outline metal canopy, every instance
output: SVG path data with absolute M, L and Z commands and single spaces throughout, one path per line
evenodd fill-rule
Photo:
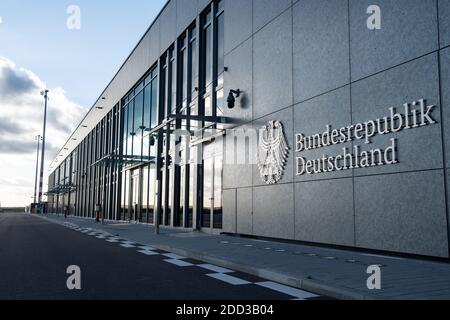
M 205 122 L 219 123 L 224 124 L 228 123 L 228 117 L 218 116 L 209 116 L 191 115 L 175 114 L 171 114 L 170 116 L 169 114 L 169 119 L 186 120 L 198 121 Z
M 54 195 L 65 194 L 76 190 L 76 186 L 72 184 L 66 184 L 64 185 L 57 185 L 52 188 L 45 193 L 47 195 Z
M 220 123 L 223 124 L 228 122 L 227 117 L 215 116 L 198 116 L 190 115 L 172 114 L 160 124 L 153 128 L 149 129 L 150 128 L 144 129 L 145 133 L 144 137 L 155 136 L 161 133 L 164 134 L 169 135 L 175 130 L 169 127 L 174 125 L 175 120 L 190 120 L 204 122 Z M 142 164 L 155 163 L 157 158 L 153 156 L 123 155 L 111 153 L 94 162 L 91 166 L 105 166 L 115 164 L 122 164 L 129 165 L 134 167 Z M 209 140 L 222 135 L 225 133 L 221 132 L 220 133 L 204 137 L 191 142 L 192 146 L 204 141 Z
M 150 136 L 155 134 L 159 132 L 164 129 L 167 125 L 171 124 L 175 119 L 166 119 L 160 124 L 153 128 L 149 129 L 149 128 L 144 131 L 146 132 L 145 137 Z
M 173 132 L 173 129 L 166 130 L 165 126 L 172 125 L 175 120 L 188 120 L 202 122 L 206 122 L 218 124 L 222 124 L 231 123 L 232 119 L 228 117 L 218 116 L 191 115 L 175 114 L 171 114 L 162 123 L 158 125 L 153 128 L 148 128 L 144 131 L 146 132 L 144 137 L 155 135 L 159 133 L 169 133 Z
M 152 156 L 142 156 L 126 155 L 108 154 L 91 165 L 92 166 L 104 166 L 114 164 L 125 164 L 130 165 L 150 163 L 154 163 L 156 158 Z

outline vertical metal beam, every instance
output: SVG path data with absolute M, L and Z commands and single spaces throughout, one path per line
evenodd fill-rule
M 48 91 L 47 89 L 40 93 L 44 96 L 45 103 L 44 108 L 43 130 L 42 141 L 41 163 L 40 174 L 39 188 L 39 192 L 38 201 L 40 205 L 40 210 L 42 214 L 44 210 L 42 202 L 43 186 L 44 167 L 45 157 L 46 127 L 47 111 L 48 95 L 49 89 Z
M 217 18 L 216 16 L 218 12 L 217 7 L 217 2 L 213 1 L 211 5 L 212 18 L 211 23 L 212 32 L 211 33 L 212 37 L 211 41 L 212 47 L 212 54 L 211 58 L 212 66 L 212 80 L 211 97 L 211 101 L 212 115 L 214 118 L 217 114 L 217 109 L 216 104 L 217 106 L 216 95 L 216 89 L 218 81 L 217 75 L 218 73 L 217 59 L 218 49 L 218 37 Z
M 38 177 L 38 173 L 39 157 L 39 153 L 41 137 L 39 134 L 36 138 L 37 140 L 36 164 L 35 177 L 34 195 L 34 200 L 33 204 L 36 204 L 37 199 L 37 195 L 38 189 L 37 191 Z
M 154 217 L 155 233 L 159 235 L 160 213 L 163 210 L 162 206 L 163 202 L 161 195 L 162 191 L 162 155 L 163 147 L 162 134 L 159 130 L 157 134 L 156 169 L 156 177 L 155 204 Z M 164 66 L 163 68 L 164 62 L 160 57 L 158 63 L 158 79 L 157 83 L 158 87 L 157 93 L 158 91 L 157 103 L 158 109 L 157 113 L 158 117 L 158 124 L 161 124 L 164 118 L 164 96 L 165 92 L 161 92 L 164 87 L 165 76 L 163 80 Z
M 198 165 L 198 161 L 199 148 L 201 151 L 201 144 L 193 150 L 191 148 L 191 152 L 195 152 L 194 159 L 195 164 L 193 167 L 194 169 L 192 173 L 190 173 L 194 175 L 193 192 L 193 213 L 192 222 L 194 231 L 200 229 L 199 221 L 200 223 L 200 210 L 201 202 L 200 198 L 202 193 L 202 185 L 201 181 L 202 177 L 201 172 L 201 165 Z M 198 87 L 197 96 L 197 114 L 200 115 L 201 103 L 201 98 L 200 88 L 202 84 L 201 80 L 202 74 L 202 67 L 203 53 L 201 49 L 202 47 L 202 29 L 201 16 L 197 14 L 196 23 L 196 44 L 197 59 L 196 63 L 197 67 L 196 74 L 197 72 L 197 83 Z

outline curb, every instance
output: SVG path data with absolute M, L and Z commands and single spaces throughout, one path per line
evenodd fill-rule
M 377 300 L 377 298 L 357 291 L 340 287 L 329 285 L 318 280 L 302 278 L 295 278 L 289 275 L 265 269 L 247 265 L 241 263 L 212 256 L 190 250 L 182 249 L 167 245 L 157 245 L 148 243 L 146 244 L 160 250 L 167 251 L 189 258 L 217 265 L 221 267 L 226 268 L 260 277 L 264 279 L 276 282 L 303 290 L 312 292 L 319 295 L 328 296 L 340 300 Z

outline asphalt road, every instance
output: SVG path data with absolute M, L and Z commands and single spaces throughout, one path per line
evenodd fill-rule
M 237 272 L 227 273 L 214 272 L 199 266 L 202 262 L 189 259 L 178 260 L 166 255 L 163 251 L 154 250 L 155 255 L 147 255 L 139 252 L 139 243 L 129 247 L 122 246 L 120 242 L 108 242 L 86 234 L 48 221 L 38 217 L 25 214 L 0 213 L 0 299 L 127 299 L 214 300 L 218 299 L 231 300 L 263 300 L 294 299 L 300 297 L 287 294 L 285 290 L 274 290 L 266 287 L 274 284 L 253 276 Z M 68 290 L 66 283 L 68 277 L 67 268 L 72 265 L 79 266 L 81 271 L 81 290 Z M 242 282 L 230 284 L 237 279 Z

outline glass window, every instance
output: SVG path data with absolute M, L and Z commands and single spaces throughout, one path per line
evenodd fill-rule
M 192 228 L 193 224 L 193 220 L 194 202 L 194 184 L 195 180 L 194 176 L 195 172 L 195 163 L 192 161 L 189 166 L 189 203 L 188 218 L 188 222 L 187 226 Z
M 179 63 L 179 69 L 180 71 L 178 75 L 180 80 L 179 81 L 179 88 L 178 88 L 181 93 L 180 97 L 182 106 L 185 106 L 185 104 L 187 97 L 187 81 L 188 65 L 186 45 L 186 36 L 183 36 L 180 40 L 180 46 L 181 46 L 178 59 Z
M 134 122 L 133 118 L 134 108 L 134 102 L 132 99 L 129 103 L 128 108 L 128 132 L 127 151 L 127 155 L 133 155 L 133 137 L 135 134 L 134 128 L 133 126 Z
M 135 94 L 136 94 L 144 88 L 144 81 L 141 81 L 135 88 L 134 90 Z
M 173 183 L 174 175 L 174 168 L 173 166 L 169 166 L 168 175 L 165 177 L 168 179 L 167 183 L 168 189 L 167 198 L 166 225 L 170 225 L 171 223 L 171 215 L 176 213 L 173 210 L 173 199 L 174 187 Z M 169 154 L 168 158 L 169 164 L 171 161 L 170 156 Z
M 141 221 L 147 223 L 148 221 L 149 199 L 148 194 L 149 196 L 149 167 L 144 167 L 142 171 L 142 208 L 141 206 L 142 211 L 141 216 Z
M 157 124 L 158 119 L 157 118 L 157 95 L 158 93 L 157 88 L 158 90 L 157 81 L 157 77 L 156 77 L 152 80 L 151 89 L 151 126 L 152 128 L 156 126 Z
M 220 14 L 220 15 L 217 19 L 217 72 L 218 76 L 222 75 L 222 74 L 224 70 L 224 14 Z M 218 81 L 218 85 L 222 85 L 223 83 L 223 78 L 219 77 Z
M 210 221 L 211 215 L 211 208 L 213 192 L 212 179 L 213 161 L 210 156 L 205 158 L 203 164 L 203 191 L 202 222 L 202 227 L 210 227 L 211 225 Z
M 149 157 L 151 155 L 150 152 L 151 144 L 150 146 L 151 140 L 149 135 L 144 135 L 142 139 L 142 152 L 143 160 L 149 160 L 148 156 Z
M 153 164 L 150 168 L 149 175 L 149 189 L 148 202 L 149 214 L 148 212 L 149 218 L 149 223 L 154 223 L 154 216 L 156 201 L 155 197 L 156 195 L 155 191 L 156 185 L 156 168 Z
M 197 50 L 196 33 L 196 29 L 195 27 L 190 30 L 190 42 L 189 47 L 190 45 L 189 51 L 190 49 L 190 67 L 191 71 L 190 78 L 190 84 L 191 86 L 190 91 L 192 94 L 192 96 L 195 96 L 196 94 L 195 88 L 198 88 L 198 57 Z
M 187 121 L 188 120 L 184 119 L 182 120 L 181 121 L 181 129 L 186 130 L 187 130 Z M 188 113 L 186 108 L 185 110 L 183 110 L 182 114 L 185 115 L 189 114 Z
M 182 226 L 184 225 L 183 218 L 184 210 L 185 190 L 185 182 L 186 184 L 185 177 L 185 168 L 184 164 L 180 166 L 179 175 L 180 173 L 179 182 L 179 202 L 178 217 L 177 222 L 178 222 L 177 226 Z
M 204 100 L 204 115 L 207 116 L 213 116 L 212 111 L 211 96 L 206 96 Z
M 147 85 L 151 82 L 153 75 L 154 69 L 153 71 L 149 73 L 146 77 L 144 83 L 145 81 L 145 85 Z
M 76 181 L 76 176 L 78 165 L 78 153 L 76 150 L 73 154 L 72 159 L 72 174 L 71 181 L 74 185 Z
M 131 100 L 128 105 L 127 111 L 127 119 L 128 125 L 127 123 L 128 135 L 129 135 L 132 133 L 134 133 L 134 122 L 133 118 L 134 106 L 134 102 L 135 101 Z
M 170 100 L 170 106 L 168 111 L 168 115 L 171 114 L 175 114 L 176 112 L 176 68 L 175 61 L 173 55 L 173 49 L 171 49 L 169 53 L 170 58 L 169 67 L 169 73 L 170 77 L 169 80 L 170 82 L 168 90 L 168 96 Z
M 133 155 L 138 157 L 142 156 L 142 127 L 143 99 L 143 91 L 141 91 L 141 92 L 137 94 L 134 100 L 134 132 L 135 134 L 133 138 L 134 142 L 133 151 Z
M 216 91 L 216 116 L 224 116 L 224 105 L 225 101 L 224 95 L 224 91 L 223 86 L 222 88 Z M 216 129 L 222 129 L 226 126 L 225 125 L 221 123 L 217 123 L 216 127 L 218 128 Z
M 166 106 L 167 102 L 166 95 L 166 84 L 167 72 L 167 68 L 168 67 L 164 66 L 161 73 L 160 84 L 160 94 L 159 92 L 160 100 L 160 106 L 161 106 L 159 114 L 161 120 L 165 119 L 166 117 Z
M 190 110 L 190 115 L 197 116 L 195 115 L 199 115 L 198 110 L 197 104 L 197 100 L 194 100 L 190 105 L 189 112 Z M 200 122 L 191 120 L 189 124 L 190 125 L 190 129 L 194 131 L 199 127 L 199 123 Z
M 164 213 L 166 209 L 166 205 L 167 201 L 166 196 L 167 192 L 166 191 L 167 175 L 167 171 L 165 168 L 165 161 L 163 161 L 162 169 L 162 179 L 161 198 L 161 207 L 159 220 L 160 224 L 164 225 L 165 224 L 164 217 Z
M 121 211 L 121 215 L 120 219 L 124 220 L 126 215 L 127 205 L 127 177 L 125 172 L 122 172 L 122 177 L 121 196 L 121 205 L 120 203 Z
M 223 2 L 225 1 L 221 1 L 221 0 L 217 2 L 218 12 L 220 12 L 224 10 L 224 4 Z
M 128 101 L 131 101 L 134 96 L 134 90 L 133 90 L 129 93 L 128 97 Z
M 211 82 L 212 80 L 212 55 L 211 34 L 211 27 L 209 24 L 204 30 L 204 56 L 205 60 L 204 65 L 205 66 L 204 75 L 205 82 L 204 84 L 206 88 Z
M 144 99 L 143 91 L 142 91 L 135 97 L 134 102 L 134 132 L 137 133 L 139 132 L 139 129 L 142 129 L 143 122 L 142 112 L 143 114 L 143 97 Z
M 208 24 L 211 20 L 212 14 L 210 10 L 205 14 L 205 24 Z
M 145 87 L 144 92 L 144 105 L 143 124 L 143 129 L 149 128 L 150 126 L 151 105 L 151 83 L 150 83 Z
M 142 125 L 143 130 L 149 128 L 150 124 L 151 101 L 151 83 L 145 87 L 144 92 L 144 108 L 143 123 L 143 127 Z M 150 136 L 146 135 L 143 131 L 142 134 L 142 152 L 143 160 L 148 160 L 150 149 Z
M 122 153 L 125 154 L 127 153 L 127 143 L 129 131 L 128 130 L 128 105 L 127 105 L 122 109 L 123 125 L 123 148 Z
M 213 228 L 222 228 L 222 219 L 223 215 L 222 214 L 223 210 L 222 205 L 222 160 L 223 162 L 222 152 L 214 157 L 214 188 L 213 195 L 214 193 L 213 200 Z

